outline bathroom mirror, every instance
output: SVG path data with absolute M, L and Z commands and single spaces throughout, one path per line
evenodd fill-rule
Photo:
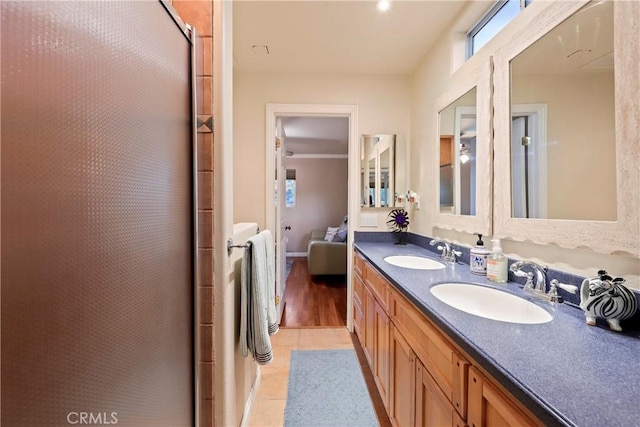
M 475 64 L 473 57 L 464 69 L 451 76 L 444 93 L 435 100 L 432 138 L 435 143 L 436 151 L 434 158 L 436 172 L 434 194 L 440 195 L 434 199 L 433 209 L 434 221 L 436 227 L 474 233 L 491 234 L 491 218 L 490 214 L 491 194 L 491 119 L 490 115 L 491 97 L 490 87 L 491 71 L 490 60 Z
M 476 178 L 476 132 L 477 122 L 476 117 L 477 91 L 475 87 L 439 112 L 440 179 L 439 184 L 440 198 L 440 212 L 475 216 Z
M 510 62 L 511 90 L 511 195 L 512 217 L 612 221 L 616 220 L 616 182 L 613 29 L 613 2 L 606 1 L 588 4 L 513 58 Z
M 538 21 L 528 26 L 509 44 L 495 54 L 495 160 L 496 164 L 494 230 L 498 236 L 572 248 L 584 246 L 601 253 L 625 253 L 638 258 L 638 112 L 627 107 L 639 93 L 638 72 L 638 41 L 615 40 L 616 27 L 633 26 L 639 9 L 628 2 L 605 1 L 561 2 L 547 6 L 549 13 L 539 15 Z
M 368 198 L 368 206 L 375 206 L 377 198 L 376 185 L 376 161 L 375 157 L 368 160 L 368 186 L 367 190 Z
M 363 175 L 368 177 L 367 185 L 363 186 L 362 201 L 362 207 L 393 207 L 398 189 L 396 185 L 398 169 L 401 171 L 405 169 L 398 165 L 400 158 L 396 156 L 397 140 L 396 135 L 392 134 L 373 134 L 371 135 L 362 135 L 361 140 L 361 167 L 363 171 Z
M 380 170 L 379 174 L 380 180 L 380 207 L 387 207 L 393 205 L 394 194 L 390 179 L 390 174 L 393 173 L 391 159 L 392 158 L 391 147 L 387 147 L 379 153 L 379 164 Z

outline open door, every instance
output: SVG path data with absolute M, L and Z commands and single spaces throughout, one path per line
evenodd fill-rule
M 275 200 L 276 236 L 276 272 L 275 301 L 279 319 L 281 318 L 284 307 L 283 297 L 286 284 L 286 246 L 287 240 L 285 232 L 286 177 L 286 152 L 282 127 L 281 119 L 277 117 L 276 124 L 276 134 L 275 151 L 276 165 L 275 176 L 276 196 Z

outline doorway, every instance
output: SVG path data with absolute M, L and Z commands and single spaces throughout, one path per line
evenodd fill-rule
M 546 104 L 522 104 L 512 106 L 511 172 L 512 182 L 512 218 L 547 218 L 547 172 Z
M 357 124 L 357 107 L 345 105 L 271 104 L 267 104 L 266 143 L 266 168 L 268 175 L 266 181 L 266 210 L 267 228 L 273 230 L 276 243 L 276 293 L 275 298 L 279 316 L 282 317 L 285 306 L 284 301 L 286 286 L 286 276 L 285 278 L 287 251 L 291 255 L 306 255 L 306 249 L 298 242 L 297 251 L 287 250 L 287 231 L 285 197 L 277 197 L 277 194 L 286 194 L 286 184 L 281 181 L 279 186 L 274 185 L 273 171 L 279 170 L 281 178 L 287 177 L 287 161 L 286 152 L 290 151 L 290 159 L 298 157 L 298 161 L 309 161 L 314 157 L 307 157 L 302 153 L 296 154 L 283 140 L 286 134 L 281 127 L 291 125 L 287 121 L 308 122 L 312 119 L 333 119 L 346 120 L 348 129 L 346 161 L 347 165 L 347 204 L 346 213 L 350 219 L 355 217 L 357 204 L 353 202 L 353 196 L 357 197 L 357 177 L 352 178 L 358 171 L 358 158 L 352 154 L 358 153 Z M 348 274 L 346 278 L 347 283 L 345 296 L 347 328 L 352 331 L 350 299 L 351 299 L 351 282 Z M 351 259 L 352 249 L 347 249 L 347 271 L 351 270 Z M 354 221 L 350 221 L 348 241 L 352 242 L 353 236 Z M 331 159 L 337 155 L 325 153 L 325 159 Z M 296 169 L 295 176 L 297 181 L 302 177 Z M 296 230 L 308 235 L 311 230 Z M 296 204 L 300 199 L 299 193 L 296 197 Z M 325 230 L 330 224 L 322 224 Z M 293 176 L 290 168 L 289 177 Z M 346 160 L 342 153 L 342 161 Z M 291 272 L 295 272 L 295 264 Z

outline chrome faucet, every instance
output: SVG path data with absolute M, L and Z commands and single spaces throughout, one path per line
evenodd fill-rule
M 451 248 L 450 244 L 446 241 L 438 238 L 435 238 L 430 241 L 430 246 L 433 246 L 439 243 L 440 243 L 444 246 L 437 246 L 436 249 L 442 251 L 442 253 L 440 257 L 443 259 L 447 259 L 451 250 Z
M 549 268 L 545 265 L 542 266 L 534 262 L 523 260 L 515 262 L 511 266 L 509 270 L 519 277 L 527 277 L 527 280 L 524 286 L 523 290 L 534 293 L 546 294 L 546 272 Z M 522 271 L 522 267 L 532 267 L 533 272 L 526 272 Z M 534 289 L 533 280 L 534 272 L 536 277 L 536 283 Z
M 575 293 L 579 290 L 577 286 L 561 283 L 556 279 L 551 280 L 549 290 L 547 293 L 546 278 L 546 273 L 549 268 L 545 265 L 540 265 L 530 261 L 523 260 L 515 262 L 511 266 L 509 270 L 519 277 L 528 277 L 523 289 L 524 291 L 532 294 L 538 297 L 549 301 L 552 303 L 562 303 L 564 299 L 556 292 L 558 287 L 570 293 Z M 528 266 L 532 268 L 533 272 L 525 272 L 521 269 Z M 536 277 L 536 284 L 534 288 L 533 283 L 534 272 Z
M 456 263 L 457 261 L 456 257 L 462 255 L 461 251 L 456 251 L 458 250 L 453 249 L 453 245 L 445 240 L 439 238 L 435 238 L 430 241 L 430 246 L 433 246 L 439 243 L 442 244 L 435 248 L 442 251 L 441 258 L 449 262 Z

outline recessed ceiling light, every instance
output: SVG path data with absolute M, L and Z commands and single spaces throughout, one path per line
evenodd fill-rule
M 378 0 L 377 7 L 378 11 L 383 12 L 385 12 L 389 10 L 390 6 L 390 1 L 386 0 L 380 0 L 379 2 Z

